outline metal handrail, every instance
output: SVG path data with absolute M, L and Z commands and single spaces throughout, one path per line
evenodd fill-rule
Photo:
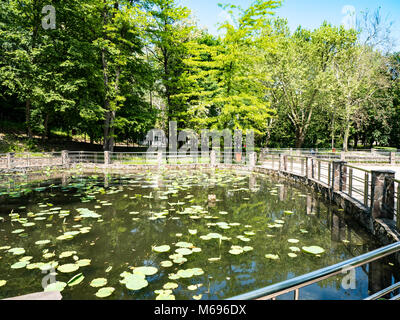
M 376 300 L 397 289 L 400 288 L 400 282 L 397 283 L 376 293 L 372 295 L 365 299 L 363 300 Z
M 295 297 L 299 297 L 299 289 L 310 285 L 335 275 L 366 264 L 397 252 L 400 251 L 400 242 L 397 242 L 362 255 L 334 265 L 291 279 L 266 287 L 247 293 L 227 299 L 228 300 L 269 300 L 286 293 L 295 291 Z

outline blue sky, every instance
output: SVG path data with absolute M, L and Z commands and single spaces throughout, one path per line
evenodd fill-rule
M 373 11 L 379 7 L 381 7 L 382 16 L 393 22 L 392 34 L 398 42 L 397 47 L 400 47 L 400 0 L 382 0 L 378 1 L 366 0 L 333 0 L 329 1 L 325 0 L 284 0 L 283 6 L 277 10 L 277 16 L 287 18 L 292 31 L 299 25 L 312 29 L 317 28 L 325 20 L 335 25 L 340 25 L 346 15 L 342 13 L 343 7 L 349 5 L 354 7 L 358 16 L 367 9 Z M 179 0 L 180 3 L 192 9 L 199 21 L 200 26 L 206 27 L 213 34 L 217 34 L 217 23 L 223 21 L 224 13 L 221 8 L 218 7 L 218 3 L 229 3 L 242 6 L 246 8 L 254 1 L 250 0 Z

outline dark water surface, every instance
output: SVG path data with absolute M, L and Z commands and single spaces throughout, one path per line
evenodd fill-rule
M 91 287 L 91 281 L 98 278 L 107 279 L 105 286 L 116 289 L 107 299 L 155 299 L 165 284 L 172 283 L 168 296 L 177 299 L 224 299 L 304 274 L 367 252 L 380 247 L 355 224 L 348 221 L 343 212 L 304 187 L 300 188 L 264 175 L 240 173 L 232 171 L 192 171 L 183 170 L 155 173 L 115 174 L 111 175 L 95 174 L 75 175 L 62 179 L 50 179 L 40 184 L 22 184 L 11 190 L 9 178 L 4 179 L 0 193 L 0 280 L 7 280 L 6 284 L 0 287 L 0 299 L 42 291 L 42 279 L 50 279 L 49 269 L 55 267 L 55 280 L 65 284 L 74 276 L 82 273 L 84 280 L 74 286 L 66 286 L 62 292 L 63 299 L 98 299 L 95 295 L 101 287 Z M 360 299 L 368 296 L 368 290 L 375 292 L 386 284 L 391 284 L 397 267 L 386 259 L 356 270 L 356 289 L 344 289 L 342 285 L 344 274 L 325 280 L 301 290 L 300 299 Z M 135 273 L 134 268 L 143 266 L 154 267 L 149 275 L 140 275 L 147 285 L 138 290 L 129 290 L 122 281 L 124 275 Z M 319 256 L 295 251 L 305 246 L 320 246 L 326 251 Z M 164 245 L 170 246 L 169 252 L 156 252 L 151 248 Z M 62 272 L 56 267 L 72 264 L 72 272 Z M 175 249 L 186 248 L 183 255 L 176 254 Z M 35 242 L 48 239 L 44 245 Z M 292 294 L 281 297 L 291 300 Z M 372 276 L 371 269 L 380 271 Z M 267 254 L 279 259 L 267 259 Z

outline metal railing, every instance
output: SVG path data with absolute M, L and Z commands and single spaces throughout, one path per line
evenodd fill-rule
M 397 242 L 362 255 L 334 265 L 291 279 L 263 288 L 227 299 L 228 300 L 270 300 L 287 293 L 294 292 L 294 299 L 299 301 L 300 294 L 299 290 L 303 288 L 343 272 L 362 266 L 400 251 L 400 242 Z M 400 286 L 398 283 L 399 286 L 391 286 L 394 287 L 385 289 L 385 293 L 380 292 L 379 295 L 373 295 L 366 299 L 376 299 L 391 292 Z
M 346 173 L 344 186 L 342 192 L 346 193 L 351 198 L 360 202 L 366 207 L 370 207 L 371 194 L 372 171 L 356 167 L 349 165 L 344 165 L 345 173 Z

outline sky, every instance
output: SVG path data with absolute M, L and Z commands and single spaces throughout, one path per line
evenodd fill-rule
M 305 28 L 310 29 L 318 28 L 322 23 L 325 20 L 335 25 L 351 25 L 355 15 L 349 15 L 348 13 L 354 10 L 356 15 L 360 17 L 362 12 L 368 10 L 373 11 L 381 6 L 382 17 L 393 23 L 392 34 L 396 41 L 396 49 L 400 47 L 400 0 L 379 0 L 377 1 L 367 0 L 284 0 L 282 6 L 276 12 L 276 16 L 282 17 L 288 19 L 289 27 L 293 31 L 300 25 Z M 217 23 L 225 20 L 227 15 L 222 9 L 218 7 L 218 3 L 228 3 L 238 5 L 246 9 L 254 0 L 179 0 L 180 3 L 190 8 L 194 13 L 198 20 L 201 27 L 205 27 L 213 34 L 218 34 L 218 28 Z M 346 14 L 346 8 L 349 9 Z

